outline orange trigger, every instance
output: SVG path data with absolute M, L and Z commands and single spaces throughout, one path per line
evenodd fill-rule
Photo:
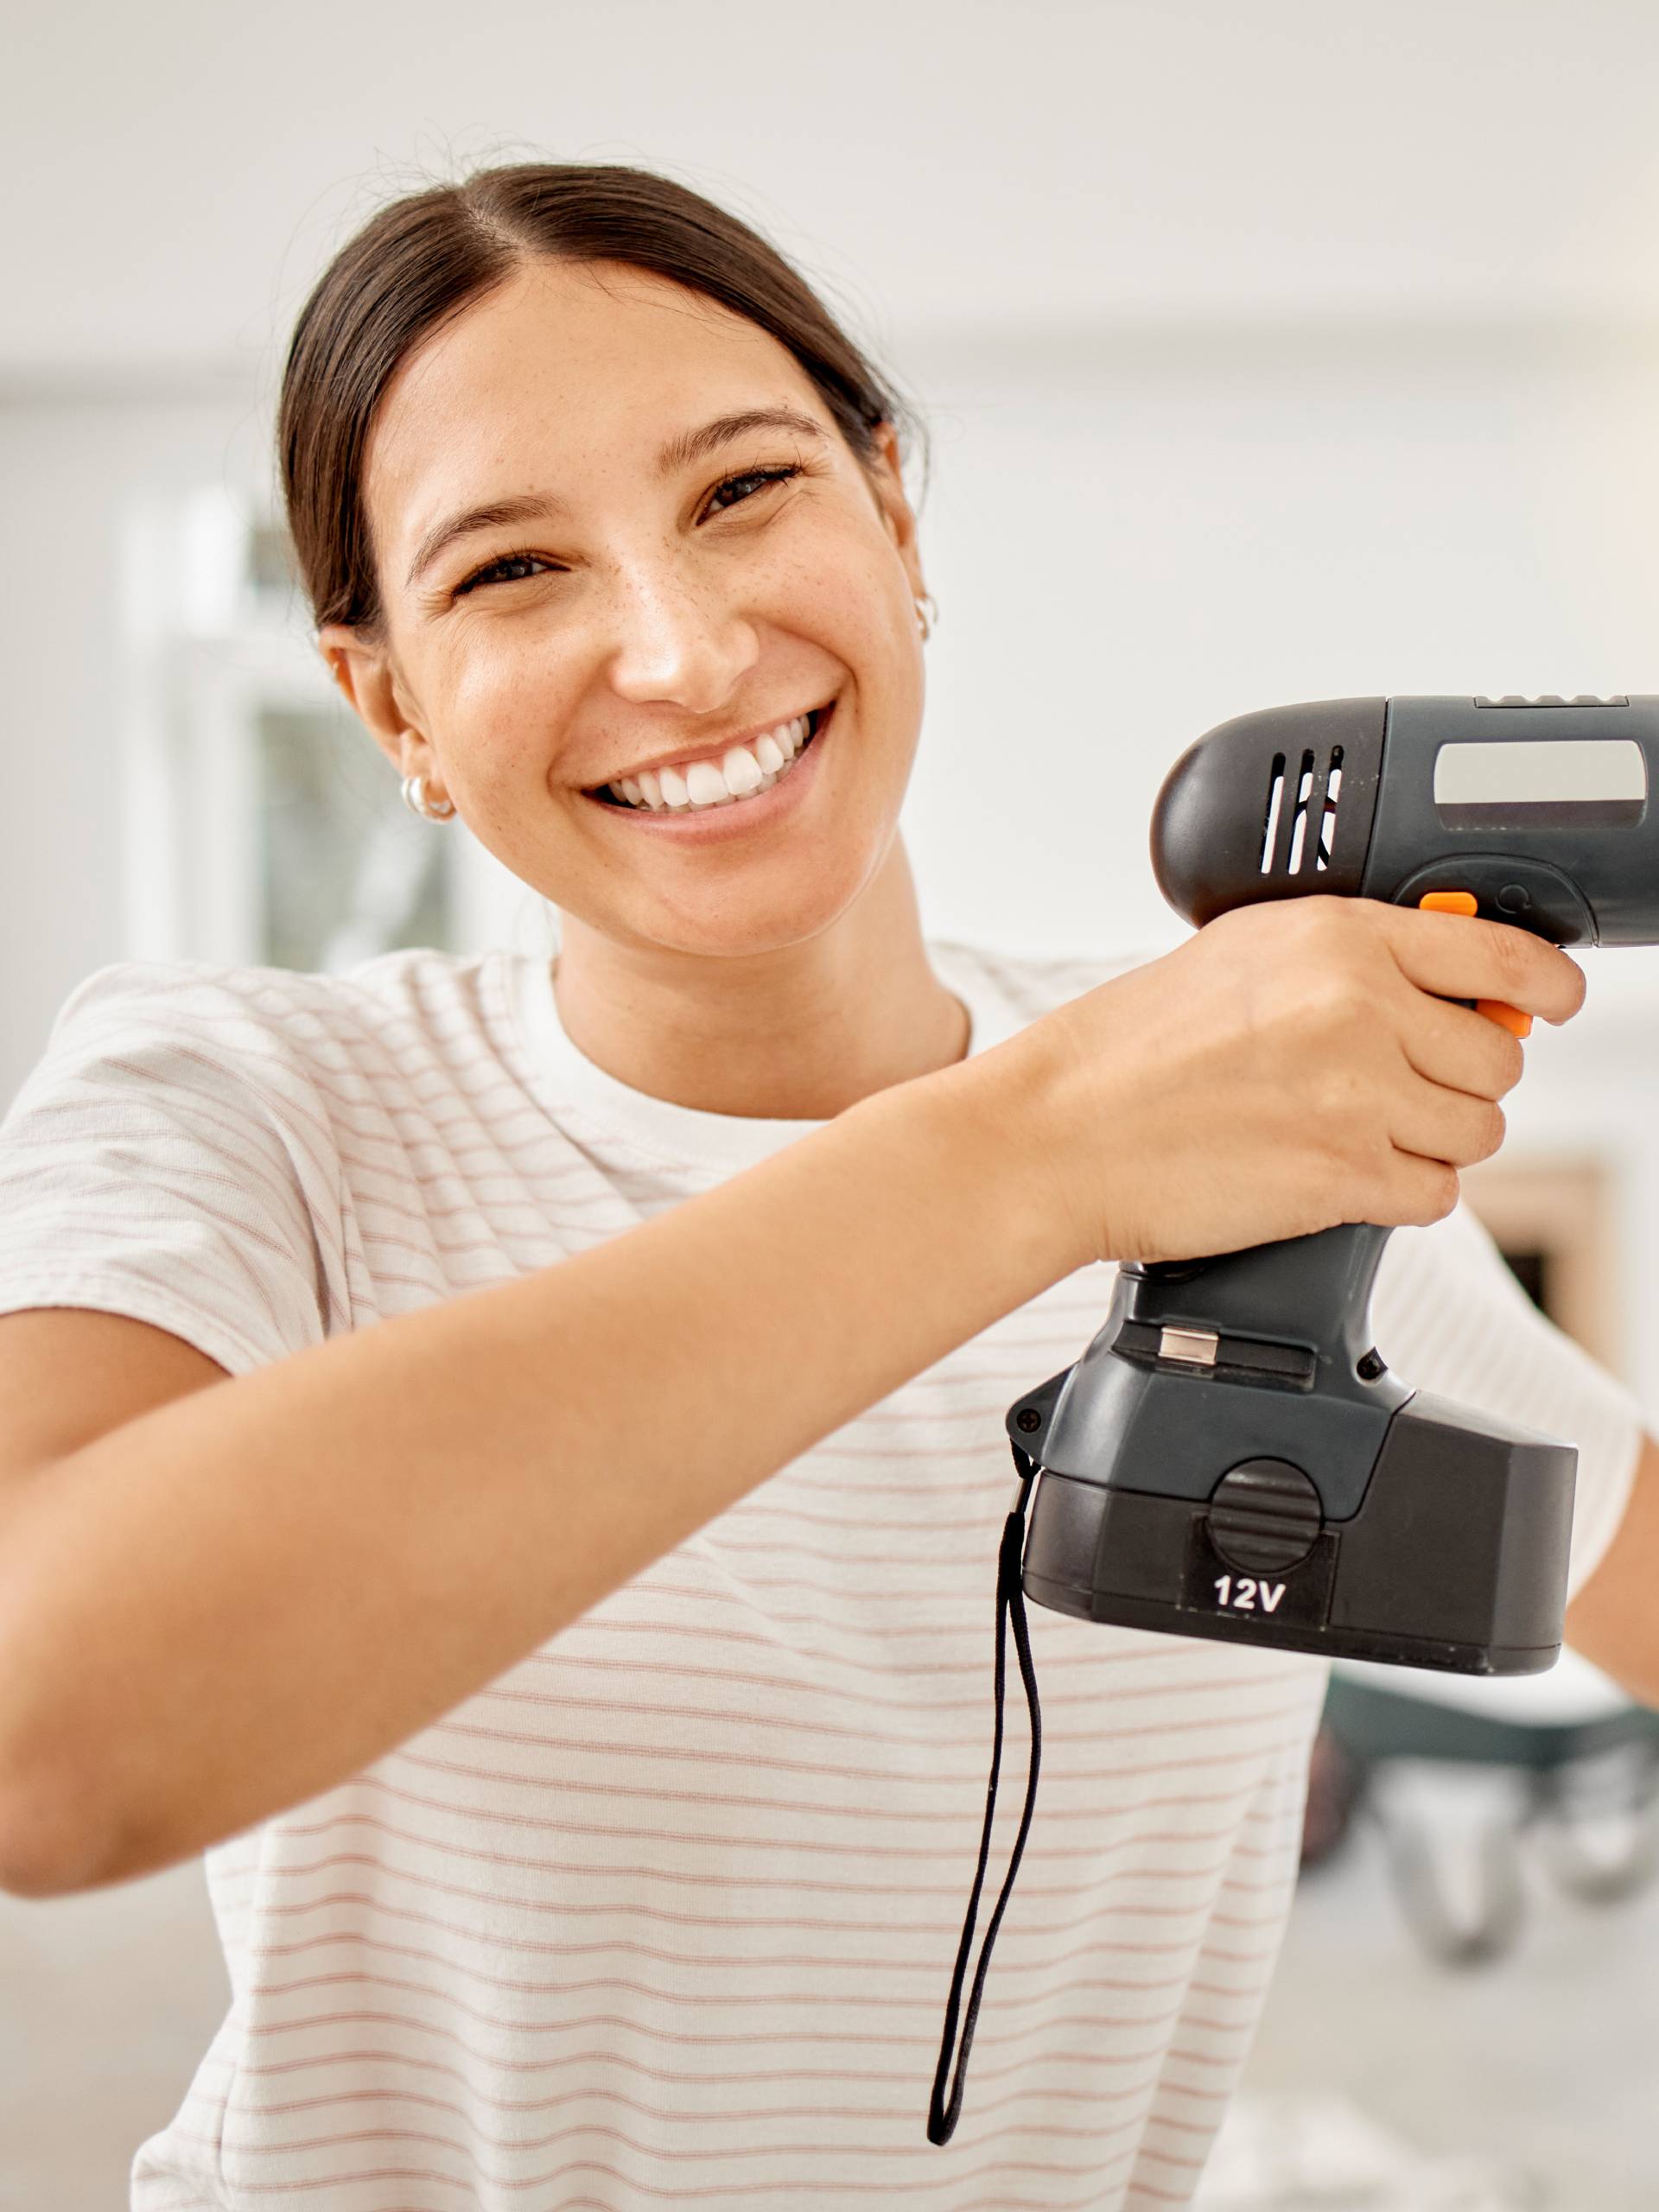
M 1509 1030 L 1517 1039 L 1529 1037 L 1533 1016 L 1502 1001 L 1481 1000 L 1475 1001 L 1475 1010 Z M 1420 899 L 1420 909 L 1474 918 L 1478 912 L 1478 903 L 1473 894 L 1463 890 L 1429 892 Z

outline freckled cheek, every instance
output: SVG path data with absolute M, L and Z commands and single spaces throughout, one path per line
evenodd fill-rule
M 914 685 L 913 646 L 915 620 L 907 588 L 897 588 L 880 548 L 874 548 L 861 536 L 850 543 L 814 549 L 818 557 L 788 576 L 786 624 L 845 665 L 867 705 L 907 698 Z
M 569 716 L 560 685 L 550 677 L 546 655 L 495 645 L 469 656 L 445 688 L 439 734 L 460 774 L 474 791 L 520 788 L 528 781 L 537 785 L 559 782 L 558 734 Z
M 851 512 L 801 511 L 797 525 L 776 542 L 772 556 L 776 608 L 791 628 L 853 665 L 889 648 L 891 639 L 892 549 L 879 526 L 855 498 Z

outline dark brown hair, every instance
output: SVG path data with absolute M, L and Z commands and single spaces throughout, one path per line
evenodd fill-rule
M 444 322 L 535 258 L 626 263 L 695 290 L 769 333 L 791 353 L 821 394 L 851 450 L 868 470 L 876 459 L 875 426 L 891 421 L 905 444 L 925 435 L 917 416 L 842 329 L 807 282 L 768 240 L 729 213 L 668 177 L 628 166 L 531 163 L 493 168 L 397 200 L 379 211 L 335 256 L 301 312 L 289 352 L 280 401 L 277 447 L 293 550 L 317 621 L 372 626 L 380 610 L 360 479 L 374 414 L 386 387 L 408 354 Z

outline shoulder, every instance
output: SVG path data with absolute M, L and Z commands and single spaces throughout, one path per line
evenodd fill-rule
M 337 1052 L 400 1023 L 441 1032 L 458 1007 L 477 999 L 485 960 L 414 947 L 375 957 L 339 974 L 188 961 L 121 961 L 97 969 L 77 985 L 60 1006 L 47 1042 L 46 1060 L 92 1050 L 175 1052 L 183 1063 L 263 1059 L 302 1067 L 309 1060 L 327 1065 Z
M 468 1052 L 470 1031 L 484 1027 L 478 1008 L 485 957 L 467 958 L 418 948 L 376 957 L 340 974 L 186 961 L 120 961 L 96 969 L 74 988 L 59 1009 L 41 1056 L 25 1078 L 3 1118 L 14 1129 L 31 1116 L 63 1109 L 102 1128 L 142 1111 L 207 1110 L 222 1124 L 238 1117 L 329 1145 L 340 1116 L 387 1086 L 397 1096 L 436 1058 Z

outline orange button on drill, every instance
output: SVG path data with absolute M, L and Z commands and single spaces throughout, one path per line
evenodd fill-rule
M 1532 1024 L 1531 1015 L 1500 1001 L 1478 1000 L 1475 1003 L 1476 1010 L 1510 1030 L 1518 1039 L 1529 1038 Z M 1478 913 L 1478 903 L 1474 895 L 1465 891 L 1438 891 L 1427 893 L 1419 901 L 1421 910 L 1473 917 Z

